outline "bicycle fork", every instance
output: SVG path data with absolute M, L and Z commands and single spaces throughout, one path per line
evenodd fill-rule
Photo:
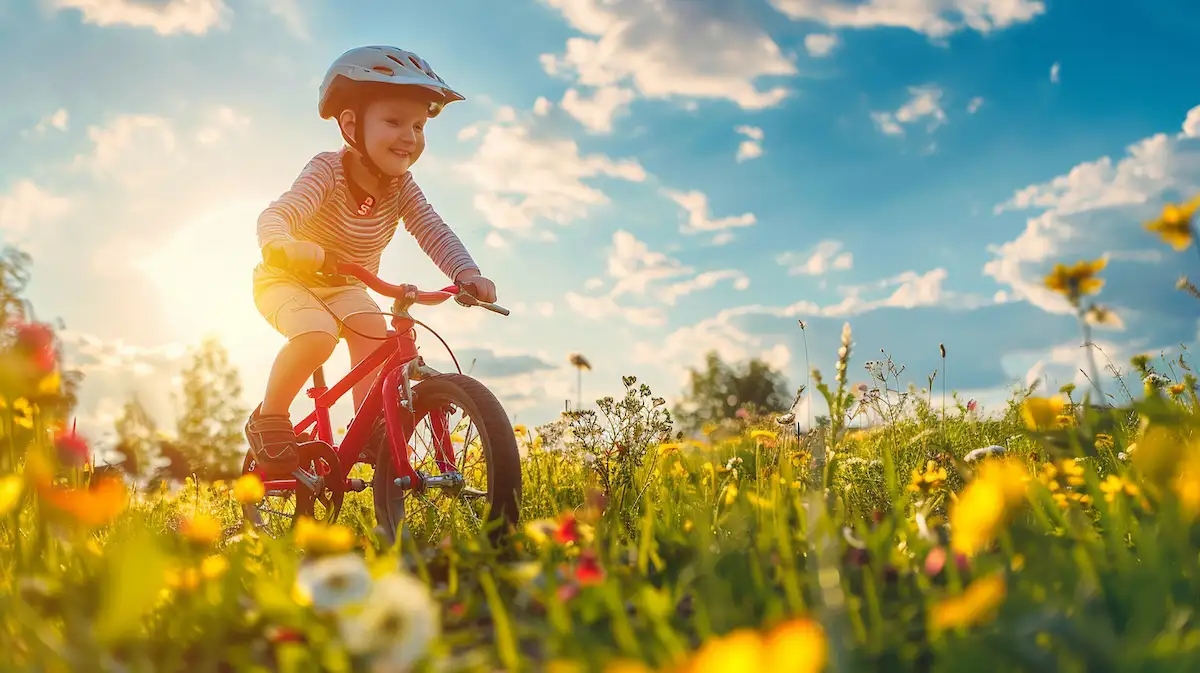
M 415 469 L 408 458 L 409 444 L 407 440 L 415 431 L 415 410 L 413 402 L 410 367 L 402 366 L 390 371 L 383 381 L 383 394 L 385 421 L 389 437 L 404 438 L 404 459 L 397 456 L 393 447 L 393 460 L 399 476 L 394 479 L 394 484 L 400 488 L 421 490 L 429 488 L 460 490 L 465 484 L 462 474 L 457 470 L 454 459 L 453 445 L 448 428 L 448 412 L 443 409 L 431 409 L 428 413 L 432 428 L 436 454 L 436 462 L 441 475 L 424 475 Z M 415 369 L 418 376 L 428 373 L 436 373 L 419 364 Z

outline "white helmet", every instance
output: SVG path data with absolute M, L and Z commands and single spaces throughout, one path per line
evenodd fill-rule
M 445 105 L 455 101 L 466 100 L 463 96 L 448 86 L 423 58 L 411 52 L 391 46 L 366 46 L 352 49 L 344 53 L 330 66 L 319 89 L 319 113 L 322 118 L 327 119 L 337 116 L 342 110 L 337 108 L 345 97 L 344 92 L 359 83 L 367 84 L 371 83 L 409 87 L 418 87 L 434 94 L 435 99 L 430 104 L 429 117 L 436 117 Z

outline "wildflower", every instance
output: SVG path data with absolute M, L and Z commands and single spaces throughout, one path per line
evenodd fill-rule
M 233 492 L 235 499 L 242 504 L 252 504 L 261 501 L 265 495 L 265 486 L 257 474 L 249 473 L 241 476 L 234 482 Z
M 1163 485 L 1176 475 L 1177 467 L 1184 455 L 1185 449 L 1184 441 L 1170 430 L 1160 425 L 1151 425 L 1145 431 L 1135 452 L 1132 445 L 1129 450 L 1133 455 L 1133 463 L 1149 483 Z
M 1106 259 L 1101 258 L 1093 261 L 1082 260 L 1069 267 L 1060 263 L 1056 264 L 1052 273 L 1045 277 L 1044 282 L 1046 287 L 1067 297 L 1072 303 L 1076 303 L 1081 296 L 1098 293 L 1105 282 L 1095 276 L 1108 264 Z
M 1068 484 L 1075 487 L 1082 486 L 1085 482 L 1083 475 L 1084 469 L 1075 458 L 1069 458 L 1061 461 L 1060 468 L 1062 473 L 1065 477 Z
M 220 538 L 222 530 L 219 522 L 208 515 L 200 514 L 184 521 L 180 528 L 180 533 L 189 540 L 200 545 L 211 545 L 216 543 Z
M 208 580 L 216 580 L 228 570 L 229 564 L 228 560 L 225 556 L 218 554 L 214 554 L 205 557 L 201 562 L 199 570 L 202 577 Z
M 1105 493 L 1105 500 L 1110 503 L 1114 502 L 1117 495 L 1124 493 L 1131 497 L 1137 497 L 1140 491 L 1136 485 L 1129 481 L 1119 476 L 1110 474 L 1106 478 L 1100 485 L 1101 491 Z
M 975 399 L 971 399 L 967 402 L 966 406 L 968 413 L 973 413 L 977 407 L 977 403 Z
M 1191 244 L 1193 237 L 1193 231 L 1191 227 L 1191 221 L 1197 209 L 1200 205 L 1200 196 L 1196 196 L 1191 202 L 1184 204 L 1166 204 L 1158 219 L 1148 222 L 1144 225 L 1147 230 L 1156 233 L 1169 245 L 1177 251 L 1183 251 Z
M 729 483 L 725 490 L 724 501 L 725 505 L 732 505 L 736 500 L 738 493 L 738 488 L 736 483 Z
M 1113 439 L 1111 435 L 1104 433 L 1097 433 L 1094 439 L 1094 447 L 1100 450 L 1111 450 L 1114 445 Z
M 989 618 L 997 607 L 1002 604 L 1006 596 L 1006 584 L 1002 575 L 995 574 L 973 581 L 960 596 L 947 598 L 934 605 L 931 612 L 931 627 L 936 630 L 979 624 Z
M 45 375 L 55 369 L 56 363 L 56 356 L 54 348 L 54 333 L 51 327 L 43 323 L 21 323 L 16 326 L 15 333 L 16 338 L 14 351 L 27 357 L 37 370 Z
M 979 475 L 966 487 L 953 505 L 950 514 L 953 551 L 972 556 L 993 540 L 1011 509 L 1023 499 L 1026 476 L 1024 470 L 1012 461 L 1002 460 L 982 463 Z
M 590 549 L 583 551 L 578 560 L 574 573 L 574 578 L 581 585 L 586 586 L 601 583 L 604 578 L 604 571 L 594 551 Z
M 558 544 L 565 545 L 573 543 L 577 543 L 580 539 L 580 528 L 577 520 L 573 513 L 567 512 L 560 517 L 560 521 L 553 534 L 553 538 Z
M 20 475 L 11 474 L 0 478 L 0 517 L 6 516 L 16 509 L 20 501 L 23 490 L 23 481 Z
M 1031 430 L 1043 429 L 1053 425 L 1065 406 L 1065 401 L 1057 395 L 1050 398 L 1030 397 L 1025 399 L 1022 405 L 1022 416 L 1027 427 Z
M 63 464 L 75 467 L 86 465 L 90 456 L 90 450 L 86 441 L 72 432 L 70 433 L 60 433 L 55 437 L 54 445 L 60 460 Z
M 372 584 L 372 577 L 362 557 L 354 553 L 344 553 L 322 558 L 313 562 L 302 565 L 296 577 L 296 585 L 307 603 L 324 610 L 335 610 L 346 605 L 363 600 L 369 594 Z
M 755 440 L 764 438 L 774 440 L 778 438 L 778 433 L 771 431 L 758 429 L 753 431 L 750 433 L 751 439 Z
M 789 621 L 777 626 L 766 635 L 758 662 L 763 666 L 769 666 L 773 673 L 817 673 L 824 669 L 828 659 L 826 634 L 820 624 L 809 619 L 800 618 Z
M 50 507 L 70 517 L 77 523 L 87 527 L 95 527 L 105 525 L 112 521 L 125 509 L 127 502 L 127 492 L 124 482 L 116 478 L 103 478 L 91 484 L 86 488 L 62 488 L 50 486 L 48 477 L 40 477 L 37 482 L 38 490 L 41 497 Z
M 440 616 L 438 607 L 425 584 L 412 576 L 393 572 L 376 581 L 361 610 L 340 621 L 342 637 L 347 649 L 356 654 L 373 654 L 374 670 L 408 670 L 425 656 L 431 642 L 440 635 Z
M 708 671 L 733 671 L 753 669 L 753 664 L 761 663 L 760 659 L 763 645 L 763 638 L 758 632 L 745 628 L 741 628 L 719 637 L 710 638 L 697 650 L 684 670 L 688 673 L 700 673 Z
M 928 494 L 941 488 L 945 483 L 948 477 L 947 473 L 944 467 L 939 466 L 934 460 L 928 460 L 924 474 L 916 469 L 912 470 L 912 480 L 908 487 L 909 491 L 916 493 Z
M 313 555 L 320 555 L 337 554 L 348 551 L 354 544 L 354 534 L 348 527 L 338 524 L 327 525 L 315 521 L 309 517 L 305 516 L 297 520 L 294 529 L 294 538 L 295 544 L 306 552 Z
M 1193 451 L 1173 482 L 1173 487 L 1180 501 L 1181 508 L 1188 519 L 1194 519 L 1200 515 L 1200 453 Z
M 607 663 L 604 669 L 604 673 L 652 673 L 652 669 L 642 662 L 628 659 L 621 659 Z
M 527 434 L 527 426 L 519 424 L 513 427 L 514 434 L 519 437 Z
M 1176 383 L 1169 386 L 1169 391 L 1172 397 L 1180 397 L 1185 393 L 1187 389 L 1187 385 L 1184 383 Z

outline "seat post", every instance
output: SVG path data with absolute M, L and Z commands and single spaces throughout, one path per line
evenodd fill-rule
M 314 387 L 319 388 L 325 388 L 326 386 L 325 378 L 323 368 L 323 364 L 315 370 L 312 377 Z

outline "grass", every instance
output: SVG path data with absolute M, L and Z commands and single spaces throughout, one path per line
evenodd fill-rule
M 0 423 L 0 669 L 53 671 L 742 671 L 1115 671 L 1200 670 L 1200 402 L 1190 364 L 1183 356 L 1158 373 L 1147 358 L 1134 358 L 1142 393 L 1117 406 L 1065 389 L 1050 397 L 1019 390 L 1002 412 L 990 416 L 946 396 L 946 389 L 903 390 L 894 363 L 872 363 L 876 384 L 848 391 L 844 374 L 853 356 L 848 325 L 832 387 L 814 370 L 812 384 L 831 410 L 829 427 L 802 436 L 787 418 L 748 418 L 710 426 L 695 440 L 674 435 L 661 401 L 630 376 L 622 400 L 601 399 L 598 412 L 575 412 L 539 429 L 516 428 L 526 448 L 521 526 L 499 550 L 462 528 L 434 533 L 432 513 L 411 518 L 409 533 L 396 548 L 384 548 L 375 536 L 370 493 L 349 493 L 340 521 L 332 528 L 305 521 L 279 539 L 241 529 L 240 501 L 260 498 L 252 477 L 231 484 L 187 482 L 173 492 L 128 493 L 123 484 L 91 478 L 85 448 L 63 427 L 45 335 L 23 326 L 0 364 Z M 1084 264 L 1053 277 L 1078 306 L 1100 268 Z M 973 450 L 1001 446 L 1005 453 L 967 459 Z M 875 420 L 869 428 L 847 427 L 857 416 Z

